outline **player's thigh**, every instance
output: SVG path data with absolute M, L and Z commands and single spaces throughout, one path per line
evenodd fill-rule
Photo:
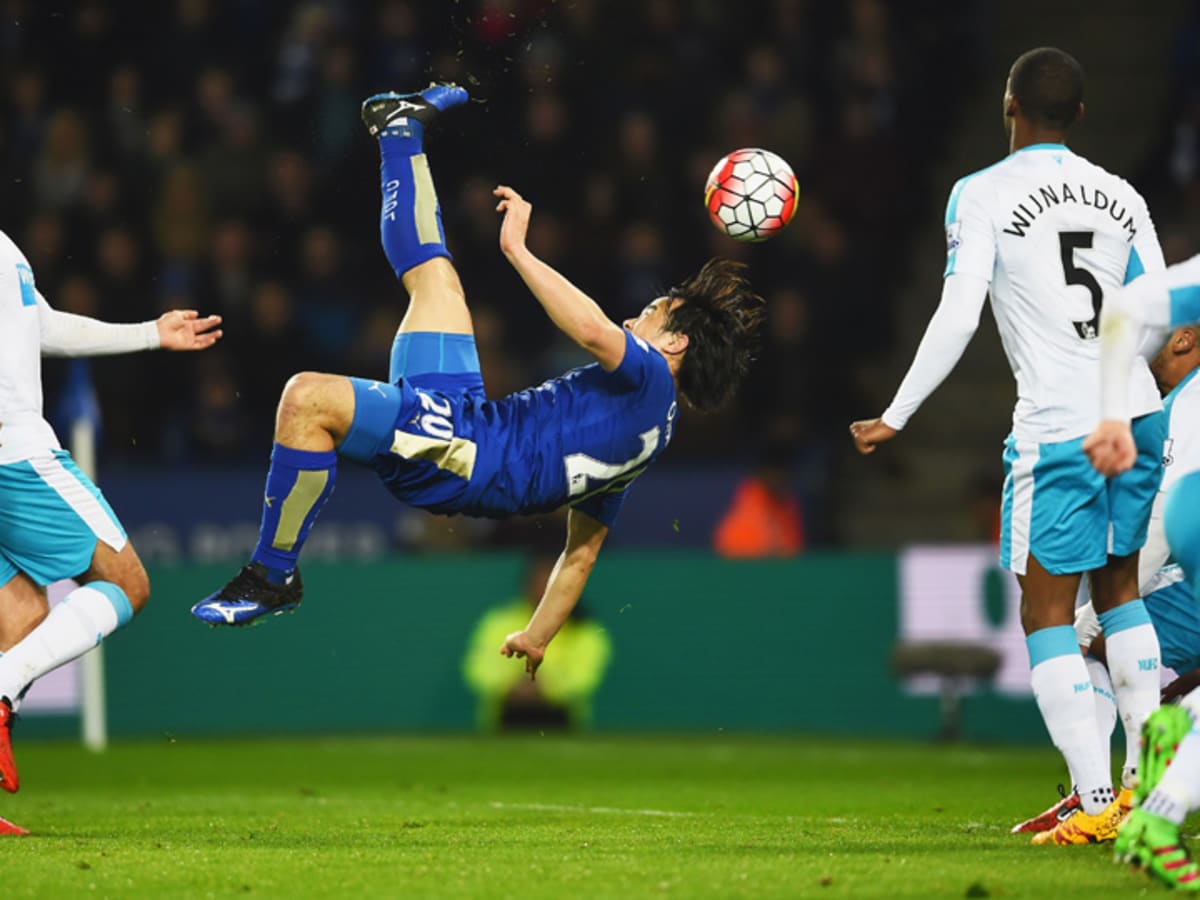
M 1161 484 L 1163 469 L 1163 449 L 1167 434 L 1166 414 L 1160 411 L 1138 418 L 1131 424 L 1138 453 L 1134 465 L 1127 471 L 1108 480 L 1107 489 L 1112 532 L 1110 552 L 1116 557 L 1125 557 L 1141 549 L 1146 542 L 1152 507 Z
M 0 558 L 0 653 L 5 652 L 26 636 L 44 619 L 49 609 L 46 589 L 33 581 L 29 576 L 17 571 L 7 560 Z
M 404 273 L 403 282 L 409 294 L 409 304 L 399 328 L 399 333 L 416 332 L 441 332 L 457 334 L 473 334 L 473 326 L 463 287 L 453 264 L 445 257 L 435 257 Z
M 1023 629 L 1027 635 L 1046 628 L 1072 625 L 1074 618 L 1074 607 L 1082 575 L 1075 573 L 1052 573 L 1043 566 L 1035 555 L 1030 554 L 1026 559 L 1024 572 L 1016 576 L 1021 589 L 1021 613 Z
M 1029 558 L 1035 557 L 1041 569 L 1051 575 L 1074 575 L 1100 568 L 1107 562 L 1108 506 L 1104 478 L 1092 468 L 1081 447 L 1082 439 L 1056 443 L 1041 443 L 1017 440 L 1010 436 L 1005 445 L 1004 464 L 1006 473 L 1002 503 L 1000 564 L 1020 576 L 1027 571 Z
M 393 344 L 388 378 L 394 385 L 402 381 L 415 388 L 452 394 L 468 392 L 484 395 L 484 386 L 474 335 L 439 332 L 405 332 L 397 335 Z
M 90 569 L 98 543 L 118 553 L 128 544 L 124 529 L 99 490 L 77 467 L 67 452 L 58 450 L 16 463 L 0 465 L 0 553 L 9 565 L 28 576 L 36 585 L 43 586 L 62 579 L 77 577 Z

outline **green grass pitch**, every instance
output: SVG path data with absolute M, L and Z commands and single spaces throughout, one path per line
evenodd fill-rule
M 598 897 L 754 898 L 1117 897 L 1167 895 L 1144 877 L 1112 864 L 1108 847 L 1042 848 L 1007 832 L 1011 824 L 1049 805 L 1060 767 L 1052 750 L 724 736 L 664 738 L 531 736 L 510 738 L 412 737 L 122 743 L 98 756 L 66 743 L 17 743 L 23 790 L 15 796 L 0 795 L 0 814 L 34 830 L 30 838 L 0 838 L 0 897 L 127 897 L 585 898 Z

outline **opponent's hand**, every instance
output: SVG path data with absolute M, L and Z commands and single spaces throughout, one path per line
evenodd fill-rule
M 189 351 L 206 349 L 214 345 L 223 335 L 223 331 L 215 328 L 223 321 L 219 315 L 211 315 L 200 319 L 198 312 L 194 310 L 172 310 L 162 315 L 156 323 L 162 348 L 174 351 Z
M 1095 469 L 1105 476 L 1111 477 L 1127 470 L 1132 467 L 1137 457 L 1137 450 L 1129 423 L 1123 420 L 1103 420 L 1083 442 L 1083 449 Z
M 545 647 L 534 642 L 525 631 L 510 633 L 500 649 L 501 655 L 511 658 L 525 658 L 525 669 L 530 675 L 532 680 L 536 678 L 536 671 L 543 661 L 545 651 Z
M 1178 700 L 1187 695 L 1200 684 L 1200 670 L 1192 670 L 1181 675 L 1161 689 L 1160 699 L 1163 704 Z
M 524 249 L 532 205 L 513 189 L 501 184 L 494 189 L 493 194 L 500 199 L 496 209 L 504 215 L 499 236 L 500 248 L 505 255 L 509 256 Z
M 872 419 L 855 421 L 848 427 L 859 453 L 865 455 L 872 453 L 878 444 L 890 440 L 900 432 L 884 423 L 880 417 Z

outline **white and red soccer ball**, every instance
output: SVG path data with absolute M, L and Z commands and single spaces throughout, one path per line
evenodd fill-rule
M 769 151 L 756 148 L 745 148 L 731 152 L 719 161 L 710 173 L 705 190 L 705 203 L 714 224 L 726 234 L 736 240 L 753 242 L 765 240 L 781 231 L 794 216 L 797 204 L 798 185 L 791 167 L 779 156 Z

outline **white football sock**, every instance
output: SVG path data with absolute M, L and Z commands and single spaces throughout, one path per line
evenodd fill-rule
M 24 688 L 37 678 L 83 654 L 132 618 L 133 612 L 128 599 L 120 588 L 110 582 L 94 582 L 73 591 L 57 604 L 34 630 L 0 657 L 0 696 L 16 700 Z
M 1095 816 L 1112 802 L 1113 796 L 1109 754 L 1101 748 L 1092 681 L 1070 625 L 1038 630 L 1027 637 L 1031 663 L 1031 681 L 1036 700 L 1053 743 L 1063 755 L 1080 797 L 1083 812 Z
M 1118 714 L 1111 680 L 1107 669 L 1101 661 L 1091 656 L 1084 656 L 1085 664 L 1092 682 L 1098 730 L 1106 771 L 1111 771 L 1111 741 Z
M 1147 717 L 1160 705 L 1160 649 L 1158 639 L 1142 601 L 1135 600 L 1100 614 L 1100 620 L 1105 632 L 1106 653 L 1113 690 L 1126 738 L 1125 772 L 1135 773 L 1138 762 L 1141 728 Z

